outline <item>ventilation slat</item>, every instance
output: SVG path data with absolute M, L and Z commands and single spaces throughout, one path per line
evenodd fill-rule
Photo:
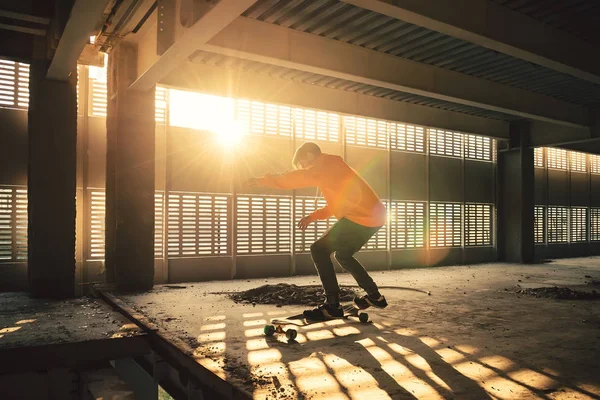
M 389 126 L 391 150 L 396 151 L 406 151 L 423 153 L 425 150 L 425 136 L 423 127 L 399 123 L 390 122 L 388 126 Z
M 0 107 L 19 109 L 27 109 L 29 104 L 29 64 L 0 59 Z
M 392 200 L 390 204 L 390 220 L 391 242 L 391 249 L 405 249 L 420 248 L 424 247 L 425 239 L 425 202 L 410 202 L 396 201 Z
M 587 172 L 587 156 L 585 153 L 577 152 L 573 152 L 571 151 L 569 155 L 570 155 L 570 167 L 572 171 L 580 172 L 584 173 Z
M 429 150 L 430 154 L 437 155 L 455 157 L 462 157 L 462 144 L 463 134 L 435 129 L 428 129 L 429 141 Z
M 534 206 L 534 242 L 540 244 L 545 242 L 545 207 L 541 206 Z
M 236 236 L 237 254 L 278 254 L 291 252 L 291 197 L 259 196 L 239 196 L 236 200 L 237 227 Z
M 534 149 L 534 166 L 537 167 L 543 168 L 545 166 L 544 161 L 544 148 L 539 147 Z
M 562 149 L 550 148 L 546 148 L 546 152 L 547 160 L 546 160 L 548 168 L 555 169 L 563 170 L 567 170 L 568 165 L 567 162 L 567 151 Z
M 590 211 L 590 240 L 593 241 L 600 241 L 600 208 L 591 208 Z
M 462 219 L 461 204 L 453 203 L 431 203 L 429 207 L 430 213 L 430 247 L 461 247 L 461 231 Z
M 486 204 L 465 204 L 465 246 L 492 246 L 492 205 Z
M 464 139 L 465 153 L 464 155 L 466 159 L 470 159 L 482 161 L 493 161 L 493 139 L 487 137 L 475 135 L 464 135 Z
M 569 230 L 569 210 L 565 207 L 548 207 L 547 223 L 548 222 L 547 228 L 548 242 L 551 243 L 564 243 L 568 242 L 569 238 L 568 234 Z
M 168 213 L 167 218 L 168 229 L 167 234 L 167 243 L 168 257 L 173 258 L 204 256 L 222 256 L 230 254 L 229 227 L 229 204 L 230 198 L 226 196 L 200 193 L 170 193 L 168 197 L 167 208 Z
M 577 242 L 587 242 L 587 208 L 583 207 L 573 207 L 570 211 L 570 242 L 576 243 Z

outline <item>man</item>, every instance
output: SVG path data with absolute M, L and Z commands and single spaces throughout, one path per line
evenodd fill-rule
M 331 257 L 332 252 L 341 266 L 351 273 L 360 287 L 366 291 L 366 295 L 354 299 L 355 306 L 362 310 L 371 306 L 382 308 L 388 306 L 385 298 L 380 294 L 377 286 L 364 268 L 354 256 L 373 235 L 386 223 L 386 209 L 372 188 L 339 156 L 322 153 L 317 144 L 309 142 L 299 147 L 296 151 L 292 161 L 295 170 L 279 175 L 266 174 L 263 178 L 253 178 L 248 182 L 248 186 L 264 186 L 281 189 L 293 189 L 318 186 L 327 202 L 326 206 L 301 219 L 298 223 L 298 227 L 303 230 L 312 222 L 335 216 L 338 220 L 326 233 L 311 246 L 311 254 L 322 283 L 326 298 L 325 303 L 314 309 L 303 311 L 306 318 L 321 320 L 343 317 L 344 313 L 340 303 L 340 291 Z

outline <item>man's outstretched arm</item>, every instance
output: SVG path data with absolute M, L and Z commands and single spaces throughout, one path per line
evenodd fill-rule
M 262 177 L 252 179 L 247 183 L 251 186 L 264 186 L 272 188 L 288 190 L 314 186 L 317 186 L 317 180 L 310 170 L 296 170 L 285 173 L 276 175 L 266 174 Z

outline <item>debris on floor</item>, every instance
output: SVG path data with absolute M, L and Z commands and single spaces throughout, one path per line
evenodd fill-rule
M 323 287 L 317 285 L 303 286 L 299 286 L 292 284 L 281 283 L 273 285 L 266 284 L 262 286 L 244 291 L 224 293 L 236 303 L 252 304 L 301 305 L 312 305 L 322 303 L 324 299 Z M 351 301 L 358 294 L 354 289 L 342 287 L 340 287 L 341 302 Z
M 575 290 L 565 287 L 555 287 L 528 288 L 522 289 L 517 289 L 516 293 L 539 298 L 547 298 L 565 300 L 579 300 L 600 299 L 600 293 L 593 289 L 591 292 Z

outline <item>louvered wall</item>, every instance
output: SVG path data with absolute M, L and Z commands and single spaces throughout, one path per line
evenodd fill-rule
M 458 261 L 473 261 L 470 248 L 482 250 L 486 260 L 493 260 L 493 191 L 471 176 L 482 175 L 491 181 L 494 175 L 495 142 L 488 138 L 421 126 L 244 99 L 228 99 L 205 95 L 199 101 L 192 92 L 186 98 L 187 104 L 198 104 L 197 113 L 215 111 L 234 118 L 250 135 L 236 154 L 241 161 L 233 174 L 222 173 L 232 160 L 220 148 L 210 145 L 210 134 L 198 130 L 202 125 L 180 126 L 185 116 L 167 112 L 170 95 L 169 89 L 158 87 L 156 92 L 157 152 L 157 191 L 155 197 L 155 256 L 157 260 L 169 260 L 169 275 L 172 279 L 205 278 L 213 275 L 214 269 L 197 267 L 206 263 L 220 265 L 219 276 L 229 277 L 232 260 L 237 264 L 237 276 L 252 276 L 264 266 L 263 273 L 287 274 L 294 269 L 286 266 L 295 257 L 296 271 L 314 272 L 310 258 L 310 246 L 335 222 L 334 218 L 312 224 L 305 232 L 295 229 L 295 222 L 324 204 L 323 198 L 315 197 L 314 189 L 295 191 L 246 191 L 239 185 L 246 177 L 289 169 L 294 147 L 305 141 L 317 141 L 326 152 L 341 155 L 371 183 L 385 203 L 389 213 L 389 223 L 370 239 L 360 257 L 368 269 L 407 264 L 405 254 L 412 252 L 431 252 L 435 249 L 454 249 L 464 254 Z M 107 102 L 105 70 L 81 67 L 77 73 L 88 78 L 87 84 L 78 83 L 78 95 L 87 95 L 87 110 L 79 109 L 79 118 L 86 118 L 89 138 L 87 188 L 83 191 L 85 244 L 82 251 L 84 261 L 99 266 L 105 255 L 105 190 L 100 186 L 90 187 L 89 182 L 102 183 L 104 174 L 105 119 Z M 0 245 L 6 260 L 24 260 L 26 256 L 26 215 L 19 211 L 15 197 L 3 205 L 4 215 L 10 215 L 10 224 L 0 215 Z M 435 175 L 434 161 L 451 179 L 435 198 L 428 197 Z M 470 199 L 460 192 L 483 192 Z M 420 258 L 418 264 L 433 263 L 426 258 Z M 26 188 L 20 188 L 22 197 L 26 200 Z
M 570 257 L 585 256 L 600 253 L 600 201 L 600 156 L 554 148 L 535 148 L 534 152 L 535 182 L 534 237 L 536 245 L 537 258 L 554 257 Z

